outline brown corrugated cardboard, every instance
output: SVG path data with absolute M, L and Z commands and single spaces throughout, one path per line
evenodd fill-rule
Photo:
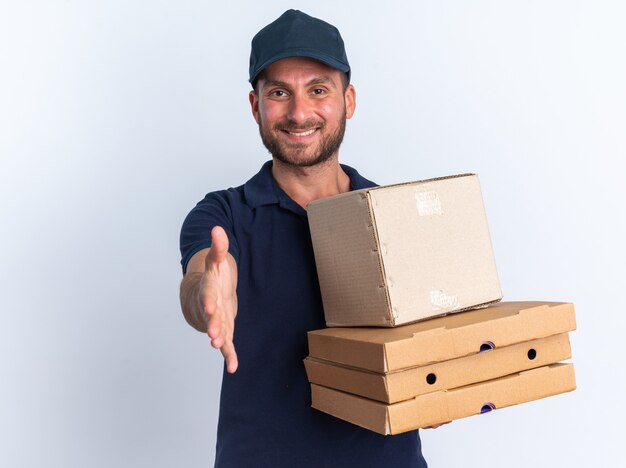
M 576 388 L 573 365 L 559 363 L 530 370 L 500 378 L 453 389 L 428 393 L 411 399 L 390 405 L 328 388 L 312 384 L 312 406 L 319 410 L 381 434 L 397 434 L 414 429 L 427 427 L 470 416 L 494 409 L 498 409 L 574 390 Z
M 327 326 L 395 326 L 495 302 L 502 299 L 478 177 L 472 173 L 444 178 L 359 190 L 312 202 L 307 208 Z
M 483 309 L 455 314 L 394 328 L 330 328 L 308 332 L 309 355 L 315 358 L 382 373 L 444 361 L 477 353 L 482 349 L 497 348 L 570 331 L 576 328 L 573 304 L 553 302 L 502 302 Z
M 388 403 L 393 403 L 410 399 L 422 394 L 440 390 L 451 389 L 562 361 L 571 358 L 571 351 L 568 334 L 565 333 L 513 345 L 421 367 L 416 367 L 384 374 L 338 365 L 313 358 L 304 359 L 309 382 Z

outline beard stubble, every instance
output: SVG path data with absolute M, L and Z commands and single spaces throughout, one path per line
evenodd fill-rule
M 304 131 L 314 128 L 319 128 L 318 131 L 322 131 L 326 128 L 326 123 L 320 122 L 308 121 L 299 125 L 293 121 L 287 120 L 274 125 L 273 130 L 265 128 L 262 121 L 259 122 L 259 130 L 262 141 L 264 145 L 273 157 L 284 164 L 296 167 L 312 167 L 323 163 L 330 159 L 339 149 L 344 137 L 346 124 L 346 113 L 345 108 L 339 121 L 339 125 L 333 133 L 323 136 L 319 143 L 317 151 L 312 157 L 305 159 L 302 157 L 310 145 L 303 143 L 296 143 L 282 142 L 272 134 L 272 130 L 277 132 L 281 132 L 287 130 L 292 130 Z

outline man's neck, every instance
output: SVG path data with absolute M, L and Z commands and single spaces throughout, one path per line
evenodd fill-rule
M 318 199 L 335 195 L 346 192 L 350 190 L 350 180 L 339 164 L 337 155 L 321 164 L 309 167 L 296 167 L 282 163 L 274 158 L 272 168 L 272 174 L 278 185 L 292 199 L 299 205 L 306 210 L 308 203 Z

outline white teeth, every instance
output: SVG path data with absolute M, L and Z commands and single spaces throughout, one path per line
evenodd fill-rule
M 306 136 L 310 135 L 316 131 L 316 129 L 311 129 L 311 130 L 304 132 L 296 133 L 298 132 L 292 132 L 288 131 L 289 134 L 292 135 L 300 137 Z

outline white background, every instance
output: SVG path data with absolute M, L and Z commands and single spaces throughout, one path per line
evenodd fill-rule
M 381 2 L 351 1 L 285 2 L 114 0 L 1 0 L 0 17 L 0 465 L 4 467 L 199 467 L 212 465 L 222 361 L 206 338 L 186 325 L 178 306 L 179 263 L 178 236 L 183 217 L 206 192 L 244 183 L 268 157 L 248 108 L 246 79 L 251 36 L 292 6 L 337 25 L 345 39 L 358 95 L 357 113 L 349 123 L 341 159 L 381 185 L 467 171 L 480 175 L 505 300 L 571 300 L 577 307 L 578 330 L 571 335 L 578 386 L 575 392 L 455 422 L 439 429 L 422 432 L 424 452 L 432 467 L 613 467 L 622 466 L 623 444 L 618 432 L 625 418 L 626 373 L 622 361 L 624 326 L 626 99 L 626 8 L 621 1 L 449 1 Z

